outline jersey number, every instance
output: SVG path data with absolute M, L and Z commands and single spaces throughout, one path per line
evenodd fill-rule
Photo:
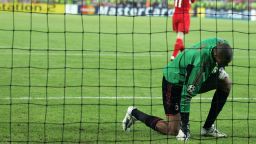
M 181 8 L 182 6 L 183 0 L 175 0 L 175 7 Z M 191 2 L 191 0 L 185 0 L 184 4 L 185 3 L 188 1 L 189 5 Z
M 177 7 L 181 8 L 182 2 L 182 0 L 175 0 L 175 7 Z

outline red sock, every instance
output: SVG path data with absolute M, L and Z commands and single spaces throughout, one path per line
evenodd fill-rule
M 174 50 L 172 56 L 176 57 L 179 52 L 179 51 L 183 51 L 184 49 L 183 40 L 181 39 L 176 39 L 176 44 L 175 42 Z

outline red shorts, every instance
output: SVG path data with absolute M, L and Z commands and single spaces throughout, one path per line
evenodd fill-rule
M 175 12 L 177 13 L 174 13 L 172 18 L 173 30 L 174 31 L 177 33 L 178 32 L 188 33 L 190 29 L 190 17 L 189 13 L 181 13 Z

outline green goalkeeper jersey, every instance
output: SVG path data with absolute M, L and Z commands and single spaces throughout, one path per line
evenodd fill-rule
M 209 78 L 211 74 L 218 72 L 218 68 L 217 64 L 214 59 L 212 54 L 212 50 L 216 47 L 217 43 L 228 43 L 228 42 L 222 39 L 216 38 L 210 38 L 202 41 L 192 46 L 192 48 L 187 48 L 177 56 L 174 60 L 169 62 L 163 71 L 164 76 L 167 81 L 175 85 L 179 85 L 182 86 L 181 100 L 180 107 L 180 112 L 190 112 L 190 102 L 192 97 L 196 95 L 199 91 L 203 82 L 204 82 Z

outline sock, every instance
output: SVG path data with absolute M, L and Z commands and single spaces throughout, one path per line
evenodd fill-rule
M 184 49 L 183 40 L 181 39 L 176 39 L 176 42 L 174 46 L 174 50 L 172 56 L 176 57 L 179 52 L 179 51 L 183 51 Z
M 155 130 L 157 122 L 160 120 L 162 120 L 162 119 L 157 117 L 146 114 L 142 112 L 137 109 L 134 109 L 132 112 L 132 116 L 133 116 L 138 120 L 139 120 L 144 123 L 149 127 Z
M 220 90 L 217 89 L 214 94 L 211 104 L 211 107 L 205 123 L 203 127 L 206 128 L 210 128 L 216 119 L 218 115 L 222 109 L 226 102 L 227 98 L 229 94 L 229 92 L 227 92 Z

